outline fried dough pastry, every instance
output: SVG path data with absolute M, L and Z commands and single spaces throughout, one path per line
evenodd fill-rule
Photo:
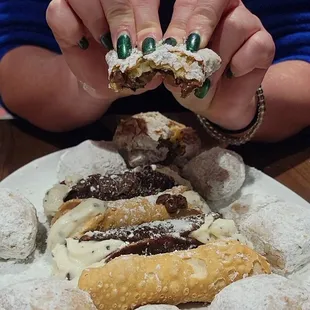
M 114 309 L 131 310 L 143 305 L 164 303 L 174 305 L 190 302 L 211 302 L 222 289 L 233 282 L 252 275 L 270 273 L 270 267 L 266 259 L 251 249 L 235 241 L 214 241 L 195 249 L 151 256 L 127 255 L 114 259 L 102 267 L 84 270 L 79 280 L 78 288 L 89 292 L 95 305 L 100 309 Z
M 202 86 L 206 79 L 219 69 L 221 65 L 221 59 L 216 53 L 209 49 L 205 48 L 193 53 L 187 50 L 185 44 L 181 44 L 173 46 L 167 44 L 159 43 L 155 51 L 148 55 L 144 55 L 135 47 L 130 56 L 125 59 L 119 59 L 116 51 L 112 50 L 106 56 L 106 60 L 108 65 L 109 79 L 109 87 L 117 92 L 126 89 L 136 90 L 143 87 L 152 80 L 155 75 L 159 73 L 166 77 L 171 77 L 175 85 L 180 86 L 181 90 L 181 95 L 184 99 L 194 90 Z

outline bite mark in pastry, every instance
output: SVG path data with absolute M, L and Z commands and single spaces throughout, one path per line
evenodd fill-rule
M 190 302 L 211 302 L 217 293 L 230 283 L 251 275 L 266 273 L 270 273 L 270 267 L 265 259 L 249 248 L 236 241 L 216 241 L 201 246 L 195 249 L 151 256 L 127 255 L 116 258 L 100 268 L 88 269 L 84 270 L 79 280 L 79 288 L 89 292 L 96 306 L 100 309 L 112 309 L 118 307 L 125 310 L 148 304 L 166 303 L 173 305 Z
M 206 79 L 219 69 L 221 65 L 221 59 L 216 53 L 209 49 L 205 48 L 193 53 L 187 50 L 185 44 L 180 44 L 175 46 L 159 43 L 155 51 L 148 55 L 144 55 L 138 49 L 134 48 L 130 56 L 126 59 L 119 59 L 116 51 L 112 50 L 105 56 L 108 64 L 109 80 L 109 87 L 115 91 L 118 92 L 125 88 L 135 90 L 142 88 L 153 79 L 156 73 L 160 73 L 164 76 L 172 77 L 175 85 L 180 86 L 182 97 L 185 98 L 195 89 L 202 86 Z
M 135 167 L 142 165 L 154 164 L 159 163 L 168 165 L 173 164 L 181 167 L 200 152 L 201 146 L 201 141 L 196 133 L 193 129 L 168 118 L 157 112 L 148 112 L 146 113 L 139 113 L 121 121 L 116 130 L 113 139 L 118 148 L 130 166 Z

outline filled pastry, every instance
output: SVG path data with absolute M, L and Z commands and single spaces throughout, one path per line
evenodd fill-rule
M 310 209 L 297 205 L 279 201 L 268 205 L 253 213 L 240 223 L 239 228 L 242 233 L 252 242 L 256 250 L 267 258 L 276 273 L 287 275 L 298 270 L 302 266 L 310 262 Z
M 282 310 L 306 310 L 310 300 L 308 292 L 297 284 L 281 276 L 272 274 L 273 275 L 258 275 L 237 281 L 226 287 L 220 292 L 217 295 L 207 310 L 265 310 L 269 309 Z
M 112 309 L 117 306 L 123 309 L 134 309 L 145 304 L 160 303 L 175 305 L 190 302 L 211 302 L 217 294 L 226 286 L 245 277 L 257 274 L 270 273 L 269 265 L 264 258 L 246 246 L 242 245 L 237 241 L 213 241 L 194 249 L 150 256 L 132 255 L 125 255 L 114 259 L 103 266 L 84 270 L 79 280 L 79 288 L 85 290 L 90 294 L 95 305 L 100 309 Z
M 142 165 L 152 164 L 156 163 L 168 165 L 176 165 L 181 167 L 200 152 L 201 146 L 201 141 L 197 134 L 193 129 L 168 118 L 157 112 L 148 112 L 134 115 L 121 121 L 116 130 L 113 139 L 118 148 L 125 158 L 129 166 L 134 167 Z
M 194 188 L 207 200 L 222 200 L 230 197 L 240 189 L 245 180 L 245 166 L 241 157 L 234 152 L 219 147 L 215 147 L 207 151 L 206 151 L 195 157 L 183 168 L 183 174 L 191 183 Z
M 21 282 L 0 290 L 0 310 L 26 310 L 30 309 L 41 310 L 58 310 L 62 309 L 67 310 L 97 310 L 90 297 L 87 293 L 74 287 L 70 282 L 54 279 L 38 279 L 34 280 L 30 280 Z
M 59 183 L 71 176 L 75 176 L 86 177 L 93 174 L 97 174 L 106 175 L 123 173 L 127 168 L 124 160 L 117 150 L 114 144 L 109 141 L 95 141 L 87 140 L 67 150 L 61 155 L 57 168 L 57 176 Z
M 152 80 L 154 76 L 158 73 L 164 76 L 168 76 L 173 78 L 174 84 L 180 86 L 182 97 L 185 98 L 194 90 L 202 86 L 206 79 L 219 69 L 221 65 L 221 59 L 216 53 L 211 50 L 206 48 L 200 50 L 195 53 L 186 50 L 185 44 L 179 44 L 175 46 L 167 44 L 159 43 L 155 51 L 148 55 L 144 55 L 138 49 L 134 48 L 130 56 L 126 59 L 119 59 L 116 51 L 112 50 L 106 56 L 106 60 L 108 65 L 109 79 L 109 87 L 117 92 L 126 89 L 136 90 L 143 87 Z
M 0 188 L 0 258 L 5 259 L 25 259 L 35 250 L 36 244 L 36 239 L 38 228 L 37 214 L 36 210 L 30 201 L 13 190 L 4 188 Z

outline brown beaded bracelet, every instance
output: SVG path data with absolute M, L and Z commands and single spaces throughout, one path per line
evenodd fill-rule
M 198 120 L 204 128 L 210 135 L 212 137 L 221 142 L 227 143 L 231 145 L 239 145 L 244 144 L 250 140 L 251 140 L 261 125 L 263 121 L 266 108 L 264 93 L 262 87 L 259 87 L 256 92 L 257 105 L 257 109 L 254 117 L 250 124 L 244 128 L 239 130 L 231 130 L 225 129 L 216 124 L 213 123 L 204 117 L 197 115 Z M 240 134 L 244 132 L 244 135 L 240 137 L 236 137 L 230 136 L 236 134 Z

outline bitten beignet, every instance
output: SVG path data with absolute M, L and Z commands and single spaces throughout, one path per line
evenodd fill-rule
M 195 249 L 151 256 L 127 255 L 114 259 L 102 267 L 84 270 L 79 280 L 79 288 L 89 292 L 98 309 L 134 309 L 140 305 L 164 303 L 174 305 L 189 302 L 211 302 L 217 293 L 226 286 L 235 281 L 251 275 L 258 274 L 270 273 L 270 266 L 264 258 L 249 248 L 236 241 L 215 241 L 199 247 Z

